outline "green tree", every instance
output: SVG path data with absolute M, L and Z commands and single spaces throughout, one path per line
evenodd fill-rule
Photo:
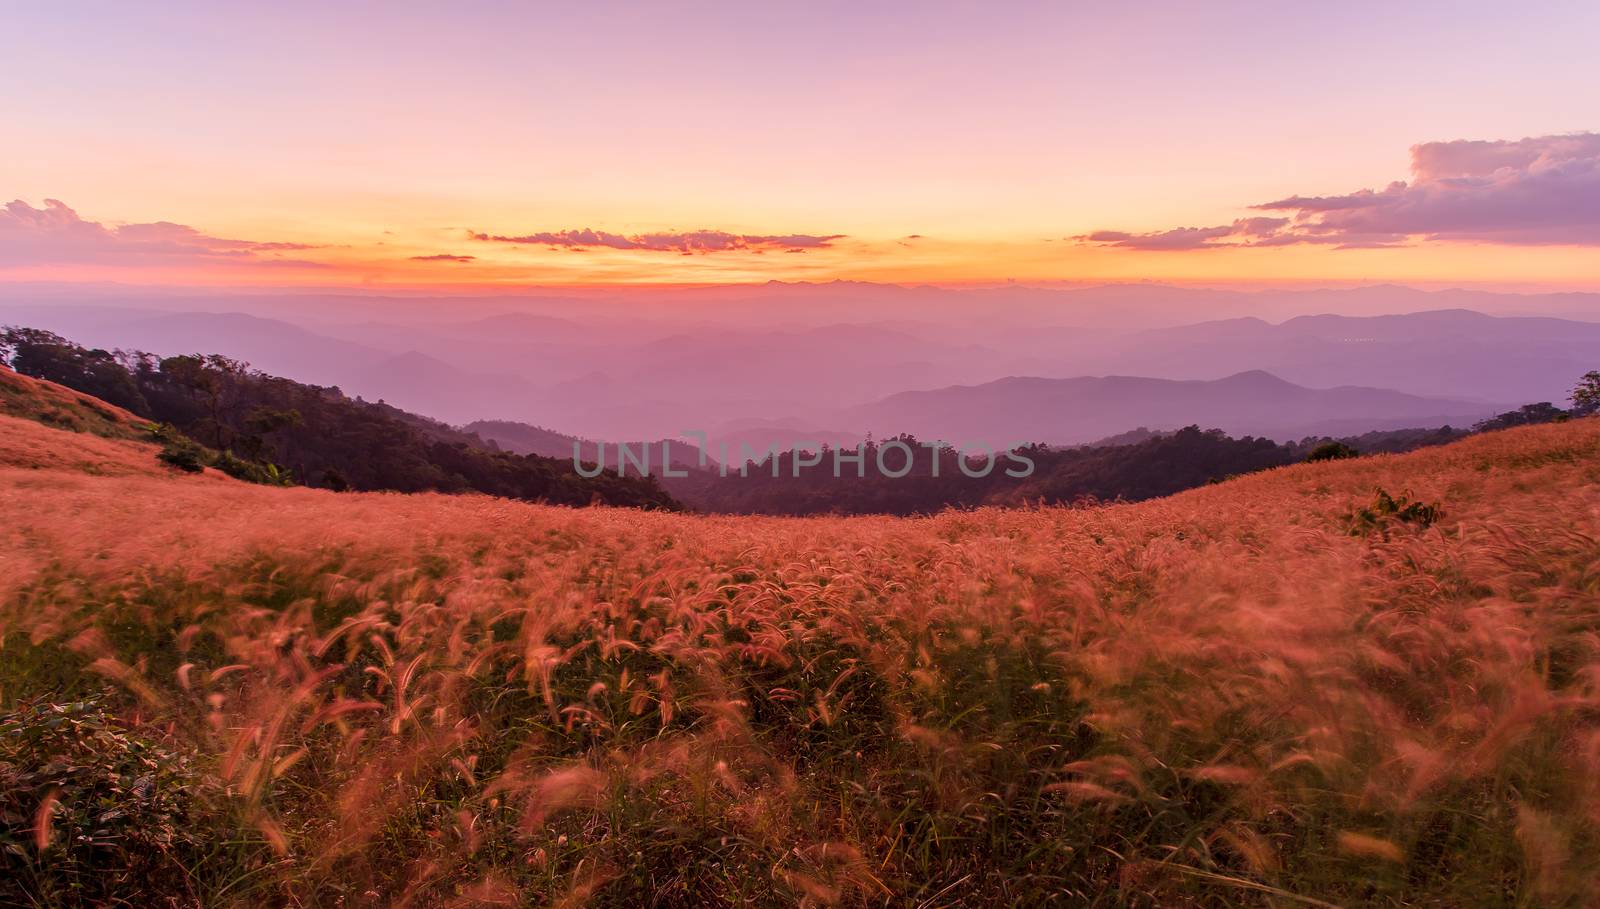
M 1572 393 L 1573 413 L 1578 416 L 1585 416 L 1593 414 L 1600 410 L 1600 371 L 1590 371 L 1583 376 Z
M 1535 425 L 1563 421 L 1570 417 L 1568 412 L 1556 407 L 1551 402 L 1542 402 L 1525 405 L 1517 410 L 1506 412 L 1474 425 L 1474 431 L 1487 431 L 1510 428 L 1517 426 Z
M 228 418 L 234 402 L 236 385 L 246 374 L 249 368 L 244 363 L 218 355 L 187 355 L 166 358 L 160 361 L 160 373 L 185 390 L 204 407 L 206 415 L 203 428 L 210 431 L 212 445 L 219 450 L 230 449 L 232 440 L 238 434 Z
M 243 422 L 246 433 L 240 435 L 238 442 L 241 451 L 251 460 L 265 460 L 267 445 L 273 434 L 280 430 L 298 428 L 304 425 L 303 417 L 298 410 L 273 408 L 268 406 L 256 406 L 249 411 Z

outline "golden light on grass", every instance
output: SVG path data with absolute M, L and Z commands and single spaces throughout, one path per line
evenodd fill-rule
M 3 697 L 113 685 L 127 723 L 197 757 L 221 791 L 207 810 L 261 850 L 228 876 L 199 868 L 193 885 L 214 904 L 713 905 L 1264 904 L 1594 904 L 1600 872 L 1600 420 L 1482 435 L 1442 449 L 1276 470 L 1138 505 L 940 513 L 930 518 L 731 518 L 546 507 L 468 496 L 327 493 L 167 474 L 145 447 L 31 429 L 0 444 Z M 1380 487 L 1444 509 L 1433 525 L 1351 523 Z

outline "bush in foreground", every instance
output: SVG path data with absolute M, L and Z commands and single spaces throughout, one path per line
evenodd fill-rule
M 244 868 L 249 851 L 238 848 L 240 832 L 222 825 L 228 814 L 223 790 L 201 774 L 197 757 L 157 740 L 151 731 L 132 727 L 116 718 L 104 697 L 94 696 L 81 700 L 26 699 L 0 712 L 0 881 L 0 900 L 9 905 L 79 906 L 115 904 L 145 906 L 195 905 L 204 889 L 216 883 L 202 878 L 219 873 L 211 866 L 220 854 L 225 875 Z

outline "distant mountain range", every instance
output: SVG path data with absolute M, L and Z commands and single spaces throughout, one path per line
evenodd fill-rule
M 129 296 L 68 300 L 44 293 L 0 307 L 0 322 L 49 328 L 92 345 L 144 349 L 160 354 L 216 352 L 286 375 L 458 424 L 478 420 L 511 420 L 589 439 L 661 439 L 692 429 L 758 449 L 793 439 L 849 444 L 867 432 L 934 431 L 926 395 L 1011 382 L 1109 376 L 1211 381 L 1258 369 L 1305 389 L 1384 389 L 1444 403 L 1384 413 L 1236 414 L 1251 430 L 1358 432 L 1416 418 L 1461 420 L 1496 409 L 1546 400 L 1561 404 L 1578 375 L 1600 366 L 1600 322 L 1488 313 L 1535 312 L 1600 315 L 1600 296 L 1583 294 L 1518 295 L 1381 286 L 1338 290 L 1245 292 L 1146 285 L 1076 288 L 930 288 L 838 283 L 577 293 L 562 296 L 388 297 L 361 295 L 167 295 L 117 290 Z M 1129 410 L 1109 425 L 1080 407 L 1086 430 L 1049 423 L 1052 438 L 1083 441 L 1136 428 L 1146 410 Z M 1032 412 L 1035 406 L 990 400 L 985 407 Z M 1228 315 L 1224 320 L 1192 322 L 1197 313 Z M 1207 421 L 1200 412 L 1164 428 Z
M 798 445 L 814 449 L 819 446 L 850 447 L 862 441 L 862 434 L 836 432 L 804 428 L 783 422 L 744 421 L 724 427 L 722 431 L 703 440 L 680 437 L 660 439 L 648 442 L 622 441 L 634 453 L 648 447 L 654 465 L 659 468 L 661 451 L 671 452 L 673 466 L 715 469 L 724 461 L 732 465 L 762 460 L 773 450 L 783 451 Z M 571 459 L 576 451 L 584 461 L 599 462 L 604 447 L 605 465 L 613 468 L 617 465 L 616 441 L 584 439 L 539 426 L 508 420 L 483 420 L 466 424 L 462 429 L 513 453 Z
M 473 491 L 574 504 L 597 502 L 742 513 L 916 513 L 950 507 L 1162 495 L 1233 474 L 1289 464 L 1318 453 L 1339 436 L 1331 455 L 1397 450 L 1449 441 L 1507 406 L 1358 386 L 1308 388 L 1255 369 L 1211 381 L 1123 376 L 1055 378 L 1019 377 L 893 395 L 836 412 L 837 423 L 867 430 L 826 432 L 795 418 L 733 420 L 707 439 L 706 455 L 684 438 L 623 441 L 631 455 L 625 466 L 617 445 L 512 420 L 482 420 L 458 428 L 381 403 L 356 401 L 334 390 L 265 375 L 216 358 L 178 358 L 157 364 L 78 346 L 47 333 L 22 331 L 0 334 L 0 352 L 17 369 L 103 399 L 210 447 L 209 462 L 240 476 L 268 469 L 332 489 Z M 1007 471 L 971 473 L 961 451 L 900 444 L 903 433 L 971 451 L 1006 452 Z M 426 392 L 441 379 L 430 357 L 404 354 L 386 357 Z M 77 420 L 36 394 L 11 397 L 13 412 L 58 422 Z M 819 447 L 852 447 L 866 440 L 854 477 L 825 462 Z M 1568 414 L 1546 405 L 1504 415 L 1498 425 L 1566 419 Z M 890 458 L 907 472 L 892 473 L 883 459 L 894 445 L 904 450 Z M 572 464 L 575 451 L 580 460 L 608 468 L 597 473 Z M 754 471 L 738 470 L 748 457 L 764 463 Z
M 1251 317 L 1152 330 L 1125 336 L 1082 362 L 1099 370 L 1164 378 L 1199 378 L 1226 375 L 1244 366 L 1266 370 L 1293 382 L 1314 387 L 1358 383 L 1423 395 L 1506 402 L 1562 401 L 1578 376 L 1600 364 L 1600 323 L 1536 317 L 1497 317 L 1467 310 L 1440 310 L 1397 315 L 1358 317 L 1335 315 L 1302 316 L 1275 324 Z
M 1117 376 L 1058 379 L 1011 377 L 983 384 L 904 393 L 843 412 L 839 419 L 883 433 L 909 432 L 921 438 L 982 442 L 992 448 L 1030 442 L 1068 445 L 1086 443 L 1138 426 L 1159 430 L 1194 424 L 1235 434 L 1290 440 L 1313 435 L 1343 435 L 1367 430 L 1422 426 L 1469 425 L 1494 414 L 1497 406 L 1455 399 L 1421 397 L 1384 389 L 1354 386 L 1317 389 L 1299 386 L 1259 369 L 1208 381 Z
M 739 421 L 706 439 L 709 463 L 741 464 L 745 458 L 760 459 L 769 449 L 851 447 L 869 436 L 885 439 L 906 432 L 925 440 L 980 443 L 993 447 L 1037 442 L 1056 446 L 1132 444 L 1189 425 L 1291 442 L 1311 436 L 1341 437 L 1377 430 L 1453 425 L 1464 429 L 1511 406 L 1405 394 L 1385 389 L 1362 387 L 1306 388 L 1257 369 L 1210 382 L 1123 376 L 1066 378 L 1012 377 L 982 384 L 896 394 L 867 405 L 842 410 L 835 415 L 837 424 L 866 428 L 854 431 L 824 430 L 789 421 Z M 515 453 L 571 458 L 576 442 L 586 460 L 594 460 L 603 443 L 609 464 L 615 466 L 615 441 L 600 442 L 513 420 L 492 420 L 469 423 L 462 428 Z M 678 436 L 671 440 L 675 462 L 694 466 L 696 445 Z M 661 439 L 648 443 L 653 452 L 661 451 Z M 641 442 L 624 442 L 637 450 Z

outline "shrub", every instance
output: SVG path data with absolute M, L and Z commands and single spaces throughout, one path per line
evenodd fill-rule
M 205 864 L 214 837 L 200 821 L 218 816 L 200 801 L 211 793 L 192 756 L 163 745 L 140 730 L 116 721 L 102 696 L 98 695 L 64 703 L 43 697 L 20 701 L 0 716 L 0 903 L 11 905 L 171 905 L 176 894 L 196 894 L 195 869 Z
M 345 474 L 336 467 L 331 467 L 323 472 L 322 487 L 335 492 L 345 492 L 350 490 L 350 484 Z
M 293 486 L 294 482 L 290 472 L 268 462 L 249 461 L 238 457 L 230 451 L 225 451 L 216 455 L 212 462 L 212 466 L 232 477 L 248 482 L 272 486 Z
M 1305 462 L 1315 462 L 1341 460 L 1355 458 L 1361 456 L 1359 451 L 1341 442 L 1335 441 L 1329 441 L 1318 446 L 1306 457 Z
M 169 424 L 162 424 L 150 427 L 150 434 L 164 446 L 156 457 L 165 464 L 189 473 L 199 473 L 209 466 L 237 479 L 256 484 L 285 487 L 295 485 L 292 474 L 275 464 L 240 458 L 231 451 L 217 452 L 200 445 Z
M 206 453 L 203 448 L 191 440 L 178 436 L 164 439 L 162 449 L 157 456 L 161 462 L 184 472 L 199 473 L 203 471 L 206 465 Z
M 1353 511 L 1349 517 L 1351 535 L 1360 536 L 1376 530 L 1387 536 L 1389 529 L 1396 524 L 1414 525 L 1423 528 L 1429 527 L 1443 516 L 1443 510 L 1438 503 L 1426 504 L 1412 500 L 1407 492 L 1403 492 L 1398 498 L 1391 496 L 1385 489 L 1377 488 L 1371 505 Z

